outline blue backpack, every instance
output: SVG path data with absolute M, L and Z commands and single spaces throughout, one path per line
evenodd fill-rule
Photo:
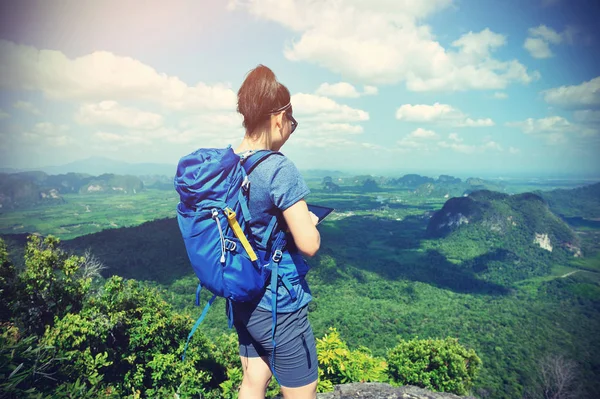
M 177 209 L 177 219 L 191 265 L 200 282 L 196 292 L 196 305 L 199 306 L 200 291 L 204 286 L 213 294 L 188 336 L 184 351 L 183 360 L 190 339 L 205 317 L 211 305 L 218 296 L 227 298 L 229 327 L 233 325 L 233 312 L 231 301 L 246 302 L 260 298 L 270 278 L 272 293 L 272 304 L 273 324 L 272 328 L 273 354 L 275 350 L 275 336 L 277 289 L 278 285 L 284 285 L 294 301 L 296 296 L 292 285 L 309 270 L 296 267 L 298 257 L 285 250 L 286 243 L 285 232 L 278 229 L 276 217 L 273 217 L 262 240 L 258 243 L 253 238 L 249 223 L 251 218 L 248 206 L 250 187 L 249 174 L 260 162 L 272 155 L 281 153 L 265 150 L 255 152 L 244 158 L 236 155 L 230 146 L 224 149 L 200 149 L 180 159 L 174 181 L 175 188 L 181 197 Z

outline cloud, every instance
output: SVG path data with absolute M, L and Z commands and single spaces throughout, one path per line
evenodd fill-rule
M 41 115 L 41 112 L 30 102 L 22 101 L 18 101 L 13 104 L 14 108 L 29 112 L 30 113 L 36 115 Z
M 82 125 L 91 125 L 118 126 L 133 129 L 157 129 L 163 125 L 163 117 L 158 114 L 138 110 L 138 109 L 121 106 L 116 101 L 103 101 L 97 104 L 85 104 L 80 107 L 74 118 L 76 122 Z
M 506 99 L 508 98 L 508 94 L 504 92 L 495 92 L 493 96 L 494 98 L 499 99 Z
M 0 110 L 0 119 L 5 119 L 10 117 L 10 114 L 9 114 L 3 110 L 1 108 Z
M 438 137 L 437 133 L 431 130 L 421 129 L 423 128 L 419 128 L 410 133 L 408 137 L 414 138 L 433 139 Z
M 542 92 L 544 99 L 548 104 L 555 105 L 566 109 L 577 108 L 584 108 L 596 106 L 600 106 L 600 76 L 577 85 L 567 86 L 563 86 L 543 91 Z
M 506 44 L 506 37 L 486 29 L 480 32 L 470 32 L 456 39 L 450 48 L 444 48 L 435 38 L 429 26 L 422 23 L 426 17 L 451 5 L 451 0 L 409 1 L 372 0 L 368 2 L 356 0 L 322 1 L 296 1 L 248 0 L 231 2 L 231 8 L 247 10 L 251 14 L 260 18 L 273 21 L 297 33 L 300 37 L 284 47 L 284 56 L 291 61 L 303 61 L 321 66 L 352 81 L 358 81 L 371 85 L 405 83 L 408 89 L 414 91 L 461 91 L 473 89 L 503 89 L 508 85 L 515 82 L 526 84 L 539 78 L 539 72 L 529 73 L 524 65 L 515 60 L 501 61 L 493 57 L 493 51 Z
M 369 120 L 369 114 L 365 111 L 340 104 L 329 98 L 311 94 L 297 93 L 292 96 L 292 102 L 295 114 L 301 115 L 303 120 L 308 121 L 333 122 L 357 122 Z
M 542 59 L 549 58 L 554 55 L 550 49 L 549 44 L 545 41 L 539 38 L 527 38 L 524 43 L 524 48 L 529 51 L 530 55 L 535 58 Z
M 481 145 L 472 145 L 464 143 L 464 139 L 463 139 L 456 133 L 452 133 L 448 135 L 448 141 L 442 140 L 437 143 L 438 147 L 445 149 L 449 149 L 459 153 L 468 154 L 479 153 L 487 151 L 503 151 L 502 146 L 496 142 L 489 139 Z
M 360 95 L 353 85 L 345 82 L 340 82 L 335 84 L 324 83 L 316 90 L 316 94 L 324 96 L 336 97 L 355 98 L 360 96 Z
M 564 43 L 572 44 L 578 31 L 573 27 L 568 26 L 562 33 L 557 32 L 553 29 L 543 24 L 528 30 L 529 37 L 526 38 L 523 47 L 529 52 L 532 57 L 540 59 L 550 58 L 554 56 L 550 48 L 550 44 L 557 45 Z
M 345 123 L 324 123 L 317 126 L 316 130 L 318 131 L 333 132 L 347 134 L 359 134 L 363 133 L 363 127 L 359 125 L 353 125 Z
M 549 144 L 556 144 L 565 143 L 570 138 L 583 138 L 593 136 L 597 136 L 600 132 L 599 127 L 588 126 L 581 124 L 573 123 L 562 117 L 558 116 L 553 116 L 539 119 L 529 118 L 523 121 L 513 122 L 509 122 L 505 125 L 512 127 L 519 128 L 523 133 L 543 139 Z
M 447 104 L 434 103 L 433 105 L 419 104 L 414 105 L 410 104 L 405 104 L 398 108 L 396 112 L 396 118 L 403 121 L 412 122 L 425 122 L 456 127 L 481 127 L 494 126 L 493 120 L 489 118 L 481 119 L 474 119 L 470 118 L 459 110 Z
M 574 119 L 579 122 L 584 123 L 600 123 L 600 110 L 578 110 L 574 112 Z
M 363 88 L 364 92 L 362 93 L 365 95 L 374 95 L 378 94 L 378 88 L 374 86 L 366 85 Z
M 513 146 L 509 147 L 509 153 L 514 155 L 520 153 L 520 149 L 515 147 L 511 147 Z
M 440 136 L 434 131 L 421 128 L 417 128 L 417 129 L 406 135 L 397 141 L 396 143 L 401 151 L 414 150 L 418 150 L 427 151 L 433 148 L 431 142 L 431 140 L 437 139 Z
M 364 86 L 364 90 L 362 94 L 352 85 L 346 82 L 341 82 L 333 84 L 325 83 L 321 84 L 315 92 L 315 94 L 323 96 L 346 98 L 357 98 L 364 95 L 376 95 L 378 92 L 377 87 L 373 86 Z
M 3 72 L 0 76 L 0 89 L 40 91 L 48 98 L 62 100 L 102 101 L 108 99 L 117 101 L 124 100 L 142 100 L 158 104 L 169 109 L 190 111 L 208 109 L 235 109 L 236 95 L 228 86 L 220 84 L 210 85 L 200 82 L 193 86 L 189 86 L 178 78 L 158 72 L 153 68 L 133 58 L 120 56 L 104 51 L 98 51 L 76 58 L 70 58 L 61 52 L 53 50 L 40 50 L 31 46 L 19 45 L 6 40 L 0 40 L 0 68 Z
M 18 135 L 17 140 L 28 145 L 40 147 L 62 147 L 73 143 L 73 139 L 66 133 L 70 131 L 70 126 L 63 124 L 58 125 L 51 122 L 41 122 L 35 124 L 32 128 Z

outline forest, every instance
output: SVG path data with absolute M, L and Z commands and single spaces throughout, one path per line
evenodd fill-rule
M 593 220 L 598 218 L 598 184 L 577 189 L 549 190 L 523 195 L 477 190 L 465 193 L 464 183 L 447 178 L 430 181 L 411 176 L 397 180 L 368 177 L 321 177 L 309 180 L 312 192 L 309 202 L 331 206 L 337 210 L 319 227 L 323 241 L 318 255 L 310 259 L 309 284 L 314 296 L 309 316 L 319 343 L 320 391 L 330 390 L 333 384 L 355 381 L 384 381 L 488 398 L 544 397 L 544 390 L 555 382 L 544 378 L 550 366 L 571 372 L 564 389 L 583 398 L 597 397 L 600 392 L 598 351 L 600 320 L 600 228 Z M 172 397 L 175 393 L 184 397 L 234 397 L 241 375 L 236 356 L 235 332 L 227 329 L 223 300 L 217 302 L 191 344 L 190 362 L 180 362 L 183 342 L 201 309 L 193 305 L 197 280 L 191 271 L 172 211 L 176 202 L 162 190 L 143 190 L 143 202 L 131 197 L 87 197 L 84 201 L 66 194 L 67 203 L 3 213 L 0 220 L 5 244 L 2 261 L 2 386 L 9 397 Z M 121 216 L 119 227 L 112 226 L 80 234 L 64 224 L 66 209 L 93 204 L 89 223 L 105 223 Z M 119 205 L 127 204 L 128 213 L 154 199 L 156 206 L 137 215 L 138 220 L 127 220 Z M 449 229 L 436 231 L 446 213 L 470 220 Z M 20 234 L 5 234 L 22 223 L 27 212 L 38 214 Z M 545 235 L 554 247 L 551 252 L 535 242 L 535 234 Z M 443 188 L 449 184 L 461 184 L 458 198 Z M 439 365 L 445 362 L 453 364 L 452 372 Z M 27 237 L 34 231 L 47 238 Z M 268 394 L 278 393 L 274 384 Z M 427 373 L 417 368 L 425 364 Z

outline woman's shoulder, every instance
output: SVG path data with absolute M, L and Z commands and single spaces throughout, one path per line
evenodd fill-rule
M 279 173 L 283 171 L 295 172 L 299 173 L 294 163 L 288 157 L 281 153 L 274 153 L 262 161 L 256 168 L 257 171 L 261 170 L 263 173 L 274 174 Z

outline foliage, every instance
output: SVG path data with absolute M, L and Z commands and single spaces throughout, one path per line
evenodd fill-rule
M 25 267 L 16 280 L 12 305 L 17 325 L 25 331 L 39 335 L 44 332 L 45 326 L 53 324 L 55 317 L 60 318 L 70 312 L 78 312 L 81 308 L 83 300 L 91 286 L 91 276 L 84 275 L 86 258 L 77 256 L 69 256 L 58 248 L 59 240 L 51 236 L 43 239 L 37 236 L 30 236 L 25 251 Z
M 388 353 L 388 370 L 391 381 L 398 385 L 414 385 L 442 392 L 452 392 L 459 395 L 466 395 L 472 387 L 482 361 L 472 349 L 467 349 L 458 343 L 456 338 L 446 338 L 445 340 L 433 339 L 422 340 L 416 339 L 401 342 Z
M 350 350 L 345 342 L 341 340 L 340 336 L 335 328 L 330 328 L 327 334 L 322 338 L 317 340 L 317 349 L 319 365 L 319 380 L 318 387 L 320 392 L 324 392 L 332 389 L 333 385 L 355 382 L 366 382 L 385 381 L 386 362 L 383 358 L 374 357 L 369 349 L 362 346 L 355 350 Z

